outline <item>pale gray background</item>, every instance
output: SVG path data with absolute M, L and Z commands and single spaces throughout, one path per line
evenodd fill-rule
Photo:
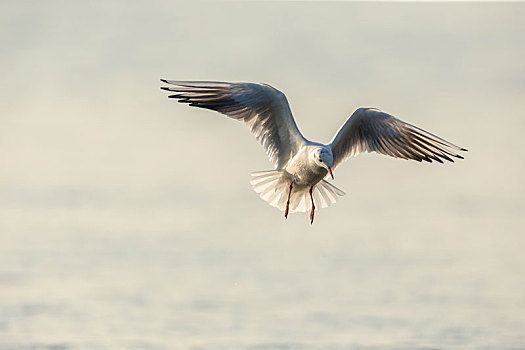
M 77 1 L 3 1 L 0 7 L 0 70 L 0 349 L 525 349 L 524 163 L 525 55 L 525 3 L 261 3 L 146 1 L 81 2 Z M 375 106 L 471 150 L 464 161 L 443 165 L 403 161 L 372 154 L 351 159 L 335 171 L 335 184 L 348 193 L 334 207 L 318 211 L 313 227 L 304 214 L 293 214 L 286 222 L 282 214 L 258 198 L 249 185 L 250 171 L 271 169 L 271 164 L 244 125 L 209 111 L 193 109 L 176 103 L 159 90 L 159 78 L 268 82 L 286 93 L 303 135 L 325 143 L 358 106 Z

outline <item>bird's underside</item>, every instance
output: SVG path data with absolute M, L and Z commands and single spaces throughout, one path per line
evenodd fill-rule
M 330 144 L 321 144 L 312 142 L 303 137 L 296 124 L 285 96 L 282 92 L 266 84 L 195 81 L 182 81 L 160 80 L 169 85 L 160 88 L 175 93 L 169 96 L 192 106 L 213 110 L 245 123 L 265 149 L 269 158 L 275 164 L 275 170 L 252 173 L 251 184 L 260 197 L 278 209 L 284 211 L 285 217 L 290 213 L 310 210 L 310 221 L 313 223 L 315 209 L 326 207 L 336 202 L 338 196 L 345 194 L 323 178 L 333 170 L 346 159 L 364 152 L 375 152 L 398 158 L 429 162 L 435 161 L 441 163 L 448 161 L 453 162 L 453 158 L 464 159 L 457 152 L 466 150 L 413 125 L 404 122 L 386 113 L 374 108 L 359 108 L 352 114 L 335 135 Z
M 251 183 L 255 192 L 259 194 L 261 198 L 273 206 L 284 212 L 285 218 L 290 213 L 310 211 L 310 218 L 313 222 L 314 213 L 317 203 L 317 208 L 325 208 L 335 203 L 338 196 L 344 196 L 344 192 L 324 179 L 313 185 L 299 185 L 295 184 L 292 178 L 283 170 L 268 170 L 270 171 L 251 172 L 252 179 Z

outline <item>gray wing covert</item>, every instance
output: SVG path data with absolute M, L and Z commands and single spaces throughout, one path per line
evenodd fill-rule
M 415 126 L 402 121 L 377 109 L 369 108 L 358 108 L 339 130 L 332 141 L 331 146 L 334 159 L 334 168 L 348 158 L 363 152 L 376 152 L 397 158 L 409 159 L 430 162 L 435 161 L 443 163 L 442 159 L 453 162 L 452 157 L 463 159 L 463 157 L 455 152 L 457 150 L 462 151 L 466 150 Z
M 161 89 L 176 93 L 168 96 L 191 106 L 214 110 L 232 118 L 246 123 L 259 142 L 263 145 L 269 158 L 279 170 L 283 168 L 303 144 L 305 140 L 298 129 L 293 117 L 287 100 L 284 94 L 278 90 L 266 84 L 218 82 L 204 81 L 174 81 L 161 79 L 162 82 L 172 85 Z

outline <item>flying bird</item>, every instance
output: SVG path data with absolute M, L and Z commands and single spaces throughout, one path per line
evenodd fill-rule
M 213 110 L 245 123 L 265 149 L 270 160 L 275 166 L 274 170 L 253 172 L 251 183 L 254 189 L 263 200 L 283 211 L 286 219 L 289 213 L 310 211 L 310 223 L 313 223 L 316 206 L 323 209 L 336 202 L 338 196 L 343 196 L 344 192 L 324 179 L 329 176 L 333 178 L 334 169 L 348 158 L 364 152 L 376 152 L 393 157 L 420 161 L 443 163 L 443 160 L 453 162 L 453 158 L 464 159 L 457 152 L 466 150 L 422 129 L 407 123 L 375 108 L 359 108 L 347 119 L 328 145 L 307 140 L 300 132 L 292 115 L 286 96 L 282 92 L 267 84 L 218 82 L 214 81 L 178 81 L 161 79 L 162 82 L 171 85 L 160 88 L 175 94 L 167 96 L 192 106 Z

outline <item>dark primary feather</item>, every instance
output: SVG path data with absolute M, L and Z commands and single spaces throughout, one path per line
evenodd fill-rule
M 376 152 L 397 158 L 410 159 L 429 162 L 435 161 L 443 163 L 442 159 L 453 162 L 453 157 L 463 159 L 455 150 L 464 151 L 468 150 L 457 146 L 439 137 L 410 124 L 404 122 L 388 114 L 375 109 L 367 108 L 357 109 L 336 134 L 331 144 L 334 160 L 334 168 L 350 156 L 365 152 Z
M 160 79 L 163 83 L 174 85 L 169 87 L 160 87 L 164 90 L 176 93 L 168 96 L 188 105 L 216 111 L 238 120 L 245 122 L 257 139 L 264 147 L 270 159 L 278 168 L 282 168 L 299 149 L 305 141 L 298 129 L 292 115 L 285 95 L 277 89 L 265 84 L 216 82 L 204 81 L 173 81 Z

